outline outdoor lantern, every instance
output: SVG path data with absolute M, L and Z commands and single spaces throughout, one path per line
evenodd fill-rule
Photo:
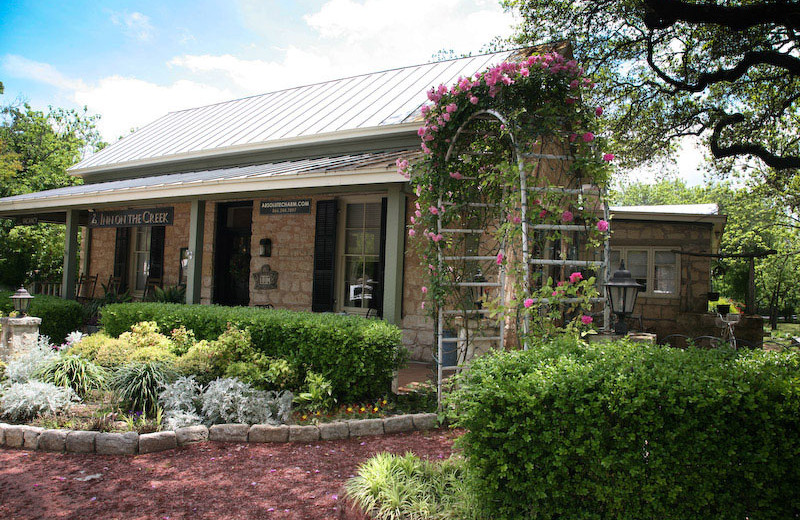
M 615 334 L 625 335 L 628 331 L 625 321 L 625 317 L 632 314 L 638 293 L 644 287 L 635 281 L 629 271 L 625 269 L 623 260 L 620 265 L 619 269 L 615 271 L 606 286 L 606 290 L 610 303 L 613 312 L 618 318 L 615 328 Z
M 10 298 L 12 299 L 14 308 L 22 317 L 26 316 L 32 299 L 34 298 L 25 288 L 21 286 Z
M 260 240 L 259 251 L 259 255 L 262 257 L 271 257 L 272 243 L 269 238 L 264 238 Z

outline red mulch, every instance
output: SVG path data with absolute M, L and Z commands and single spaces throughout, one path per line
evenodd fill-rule
M 258 444 L 202 443 L 165 452 L 135 456 L 109 456 L 47 453 L 0 449 L 0 519 L 159 519 L 282 519 L 317 520 L 338 518 L 343 503 L 342 486 L 356 471 L 357 466 L 374 454 L 385 451 L 400 453 L 411 451 L 422 457 L 433 459 L 449 457 L 457 431 L 435 430 L 431 431 L 312 443 Z M 84 481 L 77 479 L 101 475 Z

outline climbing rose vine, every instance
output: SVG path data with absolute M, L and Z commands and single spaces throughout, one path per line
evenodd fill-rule
M 601 195 L 609 179 L 609 167 L 615 156 L 602 152 L 603 140 L 592 131 L 604 108 L 584 105 L 583 93 L 595 85 L 576 62 L 556 53 L 526 56 L 504 62 L 472 77 L 461 77 L 452 85 L 439 85 L 428 92 L 429 103 L 422 107 L 424 122 L 418 131 L 423 156 L 412 164 L 403 158 L 397 161 L 398 172 L 411 180 L 417 198 L 408 231 L 428 269 L 424 295 L 428 312 L 435 318 L 441 305 L 468 310 L 476 305 L 491 309 L 494 315 L 528 317 L 534 324 L 531 333 L 544 334 L 562 330 L 581 331 L 592 326 L 590 298 L 596 296 L 595 279 L 587 272 L 562 273 L 563 280 L 538 270 L 526 287 L 519 248 L 523 221 L 526 225 L 551 224 L 537 238 L 544 244 L 558 243 L 563 251 L 581 246 L 597 248 L 606 237 L 610 227 L 600 211 Z M 494 269 L 504 269 L 512 286 L 511 294 L 489 296 L 465 289 L 465 281 L 483 280 Z M 542 190 L 528 199 L 527 213 L 523 216 L 519 191 L 521 175 L 531 187 L 593 186 L 599 188 L 593 195 L 566 197 L 563 192 Z M 455 263 L 441 260 L 456 254 L 477 258 L 491 250 L 491 261 Z M 442 228 L 479 228 L 487 231 L 478 240 L 466 233 L 442 232 Z M 580 245 L 574 237 L 573 226 L 582 226 L 588 239 Z M 556 302 L 569 301 L 565 306 Z

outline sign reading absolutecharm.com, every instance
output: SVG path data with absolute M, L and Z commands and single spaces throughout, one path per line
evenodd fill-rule
M 264 215 L 277 214 L 310 214 L 311 199 L 299 199 L 297 200 L 279 200 L 261 201 L 260 206 L 260 214 Z
M 164 207 L 162 208 L 156 208 L 138 209 L 114 211 L 97 211 L 90 213 L 88 226 L 91 228 L 116 227 L 162 226 L 173 225 L 174 207 Z

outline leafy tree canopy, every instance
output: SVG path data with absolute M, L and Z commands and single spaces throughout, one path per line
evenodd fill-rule
M 575 56 L 599 82 L 594 101 L 606 107 L 608 134 L 623 165 L 634 166 L 650 160 L 669 157 L 681 137 L 698 136 L 706 141 L 717 167 L 730 166 L 734 159 L 767 166 L 766 179 L 772 186 L 784 188 L 798 183 L 793 176 L 800 164 L 800 147 L 797 129 L 800 122 L 800 57 L 798 53 L 798 31 L 800 27 L 800 2 L 786 0 L 502 0 L 505 7 L 519 13 L 522 19 L 514 43 L 530 44 L 563 39 L 573 42 Z
M 105 145 L 95 127 L 97 116 L 88 116 L 85 109 L 81 112 L 50 107 L 47 112 L 38 111 L 25 104 L 13 104 L 0 107 L 0 197 L 4 197 L 77 184 L 81 180 L 66 173 L 67 168 L 74 164 L 88 151 L 98 150 Z M 1 220 L 0 228 L 0 285 L 13 286 L 28 281 L 32 272 L 39 271 L 41 278 L 52 278 L 60 275 L 64 251 L 64 225 L 46 224 L 14 227 L 14 221 Z

